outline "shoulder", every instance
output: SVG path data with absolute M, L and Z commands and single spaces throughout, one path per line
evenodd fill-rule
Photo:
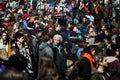
M 90 65 L 90 63 L 89 59 L 88 59 L 85 57 L 84 57 L 79 61 L 78 65 L 81 66 L 86 66 Z
M 103 74 L 97 71 L 96 71 L 92 73 L 91 80 L 101 80 L 101 79 L 103 75 Z

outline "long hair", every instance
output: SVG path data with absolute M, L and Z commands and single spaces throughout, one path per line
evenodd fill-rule
M 92 49 L 93 50 L 98 51 L 99 49 L 97 45 L 91 45 L 85 48 L 84 49 L 83 53 L 87 53 L 91 54 Z
M 59 77 L 57 69 L 55 64 L 53 60 L 50 56 L 46 55 L 44 55 L 41 57 L 40 64 L 39 69 L 40 67 L 40 69 L 38 73 L 37 80 L 59 80 Z

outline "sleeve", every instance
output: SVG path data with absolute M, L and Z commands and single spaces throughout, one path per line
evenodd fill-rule
M 99 74 L 92 74 L 91 79 L 92 80 L 101 80 L 99 78 Z

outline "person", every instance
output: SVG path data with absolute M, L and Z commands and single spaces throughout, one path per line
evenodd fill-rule
M 98 48 L 97 45 L 93 45 L 85 47 L 82 54 L 81 55 L 80 60 L 79 60 L 77 65 L 79 72 L 80 79 L 81 78 L 84 80 L 89 80 L 91 77 L 91 71 L 95 68 L 95 64 L 94 55 L 95 55 Z
M 32 33 L 32 37 L 33 37 L 31 46 L 32 50 L 31 50 L 33 54 L 34 58 L 33 61 L 34 59 L 33 64 L 33 66 L 35 70 L 35 75 L 37 76 L 38 67 L 38 63 L 39 59 L 38 61 L 39 55 L 39 45 L 40 45 L 42 41 L 42 35 L 43 37 L 42 32 L 42 30 L 34 30 Z
M 39 68 L 40 68 L 38 72 L 37 79 L 38 80 L 60 80 L 58 72 L 55 64 L 52 57 L 48 55 L 42 55 L 40 59 L 40 60 L 39 64 L 40 62 Z
M 16 33 L 15 37 L 15 41 L 12 45 L 12 47 L 14 47 L 18 49 L 20 54 L 21 54 L 28 60 L 27 64 L 28 64 L 26 67 L 26 72 L 31 75 L 33 75 L 34 74 L 32 62 L 30 54 L 29 46 L 27 44 L 24 40 L 24 34 L 21 32 L 17 32 L 19 33 Z
M 17 54 L 15 54 L 11 56 L 10 57 L 6 62 L 5 65 L 6 69 L 4 70 L 8 69 L 13 68 L 19 71 L 24 71 L 26 69 L 27 63 L 27 59 L 21 54 L 15 53 Z
M 39 46 L 39 53 L 38 66 L 40 66 L 40 61 L 42 56 L 44 55 L 48 55 L 52 57 L 53 59 L 53 51 L 51 47 L 50 46 L 50 45 L 52 41 L 52 36 L 48 35 L 45 35 L 43 38 L 43 40 L 41 44 Z M 38 70 L 39 70 L 39 69 L 38 68 Z
M 67 67 L 67 63 L 66 54 L 63 47 L 62 46 L 62 41 L 63 39 L 61 35 L 59 34 L 55 34 L 53 37 L 53 42 L 52 46 L 54 54 L 54 60 L 57 67 L 59 73 L 62 79 L 61 80 L 63 79 L 64 80 L 66 79 Z
M 98 56 L 97 58 L 96 56 L 96 70 L 94 71 L 93 72 L 91 79 L 92 80 L 109 80 L 110 78 L 110 74 L 106 71 L 104 70 L 106 66 L 107 68 L 108 64 L 108 63 L 106 58 L 102 56 Z
M 95 31 L 93 27 L 89 28 L 89 34 L 87 35 L 87 39 L 86 40 L 88 43 L 88 45 L 94 45 L 95 41 L 95 37 L 96 35 Z
M 4 61 L 8 60 L 8 59 L 10 56 L 11 55 L 10 51 L 9 47 L 10 49 L 11 45 L 9 42 L 9 38 L 7 34 L 8 34 L 7 31 L 2 31 L 1 37 L 0 40 L 0 59 Z
M 30 80 L 29 76 L 25 73 L 20 71 L 15 70 L 17 69 L 12 68 L 5 71 L 1 72 L 0 73 L 0 80 Z

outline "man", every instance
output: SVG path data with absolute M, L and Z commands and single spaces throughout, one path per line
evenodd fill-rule
M 109 80 L 110 78 L 110 74 L 103 69 L 108 66 L 108 63 L 106 58 L 102 56 L 98 56 L 98 58 L 96 58 L 96 71 L 94 71 L 92 75 L 91 80 Z
M 54 53 L 54 60 L 56 65 L 61 78 L 63 78 L 60 80 L 65 80 L 66 78 L 67 65 L 66 60 L 66 54 L 63 47 L 62 48 L 62 43 L 63 39 L 61 35 L 57 34 L 56 33 L 53 37 L 53 45 L 52 45 Z
M 38 51 L 39 55 L 39 59 L 38 68 L 39 68 L 40 64 L 41 57 L 44 55 L 47 55 L 53 58 L 53 51 L 51 47 L 50 46 L 50 45 L 52 41 L 52 37 L 50 35 L 46 35 L 43 37 L 43 41 L 42 42 L 39 46 L 39 53 Z M 37 69 L 39 70 L 41 69 Z

